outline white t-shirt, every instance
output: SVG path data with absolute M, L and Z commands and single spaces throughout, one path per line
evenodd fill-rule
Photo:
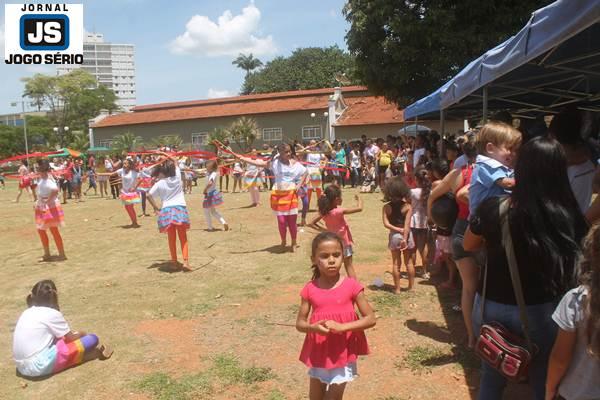
M 48 348 L 54 343 L 55 339 L 63 337 L 70 332 L 70 327 L 61 312 L 52 308 L 32 306 L 24 311 L 19 318 L 16 325 L 13 336 L 13 357 L 18 366 L 29 358 Z
M 54 179 L 50 176 L 46 179 L 39 179 L 38 185 L 36 189 L 38 198 L 48 198 L 53 191 L 58 191 L 58 187 Z
M 410 193 L 412 210 L 413 212 L 410 224 L 410 228 L 424 229 L 428 227 L 427 222 L 427 215 L 426 206 L 422 200 L 421 202 L 422 192 L 422 188 L 415 188 L 410 190 Z
M 134 191 L 137 182 L 137 178 L 138 172 L 134 170 L 129 170 L 129 172 L 125 172 L 124 168 L 121 168 L 114 172 L 121 176 L 122 180 L 122 190 L 125 192 L 130 192 Z
M 374 144 L 365 149 L 366 156 L 369 157 L 375 158 L 377 154 L 380 150 L 378 146 Z
M 216 186 L 216 183 L 218 175 L 217 171 L 214 171 L 212 172 L 206 176 L 207 184 L 207 185 L 211 185 L 211 184 Z
M 275 177 L 275 184 L 274 189 L 279 190 L 294 190 L 301 182 L 302 176 L 306 173 L 307 169 L 299 162 L 290 160 L 290 164 L 284 164 L 278 159 L 271 162 L 271 168 Z
M 350 153 L 350 159 L 351 157 L 350 164 L 353 169 L 354 168 L 360 168 L 361 164 L 360 152 L 353 150 Z
M 186 206 L 186 203 L 183 191 L 181 176 L 179 168 L 176 168 L 176 172 L 175 176 L 161 179 L 153 185 L 148 194 L 154 198 L 161 198 L 162 208 L 177 206 Z
M 420 159 L 425 153 L 425 148 L 414 149 L 413 160 L 413 167 L 416 168 L 418 164 Z
M 567 399 L 600 399 L 600 385 L 598 385 L 598 378 L 600 375 L 600 364 L 597 359 L 592 358 L 587 351 L 586 318 L 585 306 L 588 295 L 586 288 L 582 285 L 566 293 L 554 312 L 551 318 L 555 321 L 559 328 L 567 332 L 575 332 L 577 337 L 571 361 L 569 367 L 559 385 L 558 392 L 561 396 Z

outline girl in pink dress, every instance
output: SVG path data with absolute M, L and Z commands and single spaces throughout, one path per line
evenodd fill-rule
M 334 232 L 342 239 L 344 247 L 343 253 L 344 259 L 344 266 L 348 277 L 357 279 L 356 273 L 354 269 L 352 261 L 353 251 L 353 242 L 350 230 L 344 215 L 360 212 L 362 211 L 362 200 L 355 194 L 356 206 L 352 208 L 341 208 L 342 200 L 341 191 L 338 185 L 330 185 L 325 190 L 323 194 L 318 201 L 319 215 L 314 218 L 310 224 L 312 228 L 323 230 L 317 223 L 322 219 L 325 223 L 327 231 Z
M 313 273 L 313 279 L 305 285 L 301 292 L 301 304 L 296 323 L 297 330 L 307 334 L 299 358 L 309 369 L 308 373 L 310 377 L 309 398 L 313 400 L 320 399 L 342 399 L 346 383 L 352 381 L 357 374 L 356 362 L 359 355 L 365 355 L 369 352 L 364 330 L 375 326 L 376 322 L 373 311 L 364 294 L 364 288 L 355 279 L 341 276 L 339 272 L 343 261 L 343 241 L 333 232 L 322 232 L 313 239 L 311 257 Z M 362 317 L 358 317 L 355 311 L 355 303 Z

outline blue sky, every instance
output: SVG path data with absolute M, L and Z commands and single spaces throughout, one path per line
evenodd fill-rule
M 296 47 L 321 47 L 335 45 L 346 49 L 344 38 L 348 25 L 341 13 L 345 2 L 341 0 L 303 1 L 277 0 L 223 0 L 219 1 L 191 0 L 84 0 L 84 26 L 87 31 L 103 33 L 106 41 L 114 43 L 130 43 L 136 45 L 137 104 L 196 99 L 236 94 L 243 83 L 244 72 L 230 63 L 240 51 L 251 51 L 264 62 L 281 55 L 288 56 Z M 19 79 L 37 73 L 55 74 L 54 66 L 18 66 L 1 63 L 0 114 L 13 112 L 10 102 L 21 98 L 23 86 Z M 0 22 L 1 53 L 4 53 L 4 6 Z

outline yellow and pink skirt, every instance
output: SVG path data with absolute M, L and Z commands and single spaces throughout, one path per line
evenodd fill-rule
M 319 168 L 311 167 L 307 170 L 309 170 L 309 180 L 311 185 L 313 189 L 320 188 L 321 188 L 322 182 L 322 178 L 321 171 Z
M 137 191 L 133 192 L 127 192 L 121 191 L 120 195 L 120 199 L 121 199 L 123 205 L 130 205 L 137 204 L 141 202 L 141 199 L 139 194 Z
M 298 197 L 295 190 L 272 190 L 270 198 L 270 202 L 272 210 L 278 214 L 285 215 L 289 215 L 298 213 Z
M 35 222 L 38 230 L 46 230 L 49 228 L 64 226 L 64 212 L 58 199 L 49 204 L 41 198 L 36 204 L 35 209 Z

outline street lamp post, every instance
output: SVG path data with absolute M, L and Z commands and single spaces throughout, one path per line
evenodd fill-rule
M 320 127 L 321 125 L 321 121 L 328 121 L 328 118 L 329 114 L 326 110 L 324 113 L 323 111 L 322 117 L 317 115 L 314 111 L 310 115 L 310 117 L 317 120 L 319 124 Z M 324 136 L 328 131 L 328 125 L 327 123 L 325 131 L 323 134 Z
M 53 130 L 59 136 L 60 140 L 60 147 L 63 148 L 64 146 L 64 140 L 65 132 L 67 132 L 69 131 L 69 127 L 67 126 L 63 126 L 65 127 L 54 127 Z
M 16 101 L 11 103 L 11 106 L 16 107 L 18 104 L 20 102 L 22 106 L 22 113 L 24 124 L 24 133 L 25 147 L 27 159 L 28 160 L 29 149 L 28 148 L 27 127 L 27 122 L 25 112 L 25 101 L 24 101 Z M 16 127 L 16 122 L 15 125 Z

